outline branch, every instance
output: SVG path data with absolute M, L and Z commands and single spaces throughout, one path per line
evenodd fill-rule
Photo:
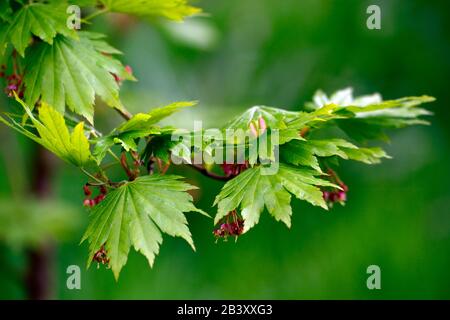
M 223 181 L 228 181 L 234 178 L 234 176 L 222 176 L 209 171 L 202 166 L 201 165 L 189 164 L 189 166 L 195 169 L 199 172 L 205 176 L 212 178 L 216 180 Z
M 200 165 L 191 164 L 188 166 L 190 166 L 198 171 L 205 176 L 206 176 L 213 179 L 221 181 L 228 181 L 234 178 L 234 176 L 222 176 L 209 171 L 202 166 Z M 132 118 L 132 114 L 124 108 L 122 109 L 115 109 L 125 120 L 129 120 Z

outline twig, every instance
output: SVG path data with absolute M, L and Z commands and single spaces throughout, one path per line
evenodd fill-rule
M 90 178 L 98 183 L 104 184 L 104 181 L 101 180 L 97 178 L 91 174 L 86 170 L 84 168 L 80 168 L 82 172 Z
M 122 154 L 120 160 L 122 166 L 130 180 L 131 181 L 135 179 L 136 178 L 132 171 L 129 169 L 125 152 L 122 152 Z
M 127 121 L 131 119 L 133 115 L 127 110 L 125 108 L 119 109 L 116 108 L 115 110 L 126 120 L 127 120 Z
M 235 177 L 231 176 L 221 176 L 209 171 L 202 166 L 193 164 L 190 164 L 190 166 L 198 171 L 202 174 L 213 179 L 223 181 L 228 181 Z M 125 120 L 129 120 L 132 118 L 132 114 L 124 108 L 120 109 L 115 109 Z M 157 162 L 161 172 L 162 167 L 160 162 Z M 129 169 L 126 167 L 123 168 L 127 170 L 127 174 L 129 173 Z M 166 169 L 164 170 L 165 172 L 168 168 L 168 167 L 163 169 Z M 149 174 L 151 171 L 153 170 L 149 170 Z
M 110 11 L 106 8 L 100 10 L 98 10 L 94 12 L 82 20 L 85 22 L 88 22 L 94 18 L 105 13 L 109 12 Z
M 224 181 L 228 181 L 234 178 L 234 176 L 222 176 L 209 171 L 207 169 L 200 165 L 193 164 L 189 164 L 189 166 L 195 169 L 205 176 L 212 178 L 216 180 Z

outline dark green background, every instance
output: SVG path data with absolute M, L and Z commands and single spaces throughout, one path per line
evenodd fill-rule
M 77 245 L 84 229 L 79 227 L 71 239 L 58 245 L 54 270 L 56 279 L 55 298 L 70 299 L 164 299 L 168 298 L 187 299 L 233 298 L 278 299 L 318 298 L 337 299 L 450 298 L 450 205 L 449 164 L 450 38 L 450 1 L 405 0 L 373 1 L 229 0 L 206 0 L 198 3 L 210 16 L 195 19 L 216 36 L 202 46 L 187 40 L 177 40 L 167 26 L 141 23 L 130 23 L 117 16 L 102 17 L 96 20 L 98 30 L 109 33 L 111 42 L 125 53 L 123 60 L 132 66 L 139 83 L 125 84 L 122 98 L 130 109 L 143 111 L 176 100 L 199 99 L 200 106 L 177 116 L 167 123 L 190 128 L 194 119 L 205 119 L 205 126 L 220 125 L 246 108 L 263 104 L 296 110 L 309 100 L 316 89 L 321 88 L 328 92 L 348 86 L 354 87 L 356 94 L 379 92 L 387 99 L 424 94 L 435 96 L 438 101 L 428 106 L 435 113 L 430 127 L 413 127 L 392 133 L 392 141 L 385 148 L 393 158 L 376 167 L 344 162 L 340 174 L 350 188 L 348 205 L 327 212 L 293 200 L 293 222 L 290 230 L 264 213 L 258 226 L 238 240 L 215 244 L 212 234 L 212 221 L 190 213 L 188 218 L 197 249 L 194 253 L 183 240 L 166 237 L 153 269 L 149 268 L 145 258 L 133 250 L 117 284 L 109 270 L 84 268 L 88 247 Z M 24 298 L 26 293 L 19 279 L 26 262 L 22 251 L 3 244 L 0 248 L 0 298 Z M 33 168 L 28 156 L 32 145 L 1 126 L 0 190 L 2 198 L 9 197 L 11 189 L 5 172 L 25 171 L 14 161 L 6 161 L 5 154 L 24 161 L 28 168 Z M 83 177 L 74 169 L 60 163 L 55 179 L 55 195 L 79 207 L 85 225 L 87 213 L 81 209 Z M 199 207 L 213 214 L 212 202 L 221 185 L 187 169 L 182 173 L 202 189 L 195 195 Z M 76 264 L 82 266 L 82 291 L 71 291 L 66 288 L 66 266 Z M 372 292 L 366 288 L 366 268 L 372 264 L 380 265 L 382 275 L 382 290 Z M 380 4 L 382 12 L 382 30 L 366 29 L 366 7 L 371 4 Z M 105 107 L 100 107 L 96 120 L 100 127 L 109 128 L 120 119 Z

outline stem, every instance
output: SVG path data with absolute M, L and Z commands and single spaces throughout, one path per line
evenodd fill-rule
M 224 181 L 228 181 L 234 178 L 233 176 L 222 176 L 209 171 L 207 169 L 200 165 L 193 164 L 189 164 L 189 166 L 195 169 L 201 173 L 202 174 L 210 178 L 212 178 L 216 180 Z
M 223 176 L 210 172 L 202 166 L 193 164 L 190 164 L 190 166 L 198 171 L 204 175 L 213 179 L 223 181 L 227 181 L 231 180 L 234 176 Z M 124 108 L 120 110 L 119 109 L 115 109 L 125 120 L 129 120 L 132 118 L 132 114 Z
M 98 183 L 103 184 L 105 184 L 105 182 L 99 179 L 91 174 L 86 170 L 84 168 L 80 168 L 81 171 L 90 178 Z
M 85 22 L 88 22 L 93 19 L 96 18 L 96 17 L 106 13 L 109 12 L 109 9 L 105 8 L 101 10 L 98 10 L 94 12 L 82 20 Z
M 123 152 L 121 156 L 120 162 L 121 162 L 122 167 L 124 170 L 130 181 L 132 181 L 136 179 L 136 177 L 133 173 L 129 168 L 127 161 L 126 154 Z
M 309 127 L 303 127 L 305 128 L 301 129 L 299 135 L 300 133 L 300 136 L 304 138 L 308 133 L 309 133 L 310 129 Z
M 127 121 L 131 119 L 133 115 L 127 110 L 125 108 L 119 109 L 116 108 L 115 110 L 126 120 L 127 120 Z
M 121 161 L 114 152 L 111 151 L 111 149 L 108 149 L 108 153 L 120 164 L 121 164 Z

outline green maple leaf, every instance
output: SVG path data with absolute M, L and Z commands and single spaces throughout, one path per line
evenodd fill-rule
M 77 37 L 76 32 L 68 28 L 66 23 L 67 15 L 66 13 L 67 5 L 64 1 L 58 4 L 32 3 L 24 5 L 21 9 L 14 13 L 11 18 L 1 15 L 10 23 L 3 25 L 3 37 L 0 35 L 0 55 L 3 55 L 8 42 L 11 42 L 21 56 L 25 56 L 25 49 L 30 45 L 32 35 L 38 37 L 45 42 L 51 45 L 57 34 L 62 34 L 69 37 Z M 7 10 L 7 12 L 12 12 Z
M 215 199 L 214 205 L 218 205 L 218 211 L 215 220 L 216 224 L 231 211 L 240 208 L 242 216 L 244 220 L 244 233 L 258 223 L 262 210 L 266 207 L 268 211 L 277 221 L 282 221 L 290 228 L 292 211 L 290 203 L 292 194 L 299 199 L 304 200 L 316 206 L 320 206 L 327 209 L 322 193 L 319 186 L 325 186 L 338 187 L 327 181 L 316 177 L 321 173 L 308 169 L 295 167 L 280 163 L 279 169 L 277 173 L 273 175 L 264 175 L 264 167 L 258 166 L 248 169 L 231 180 L 227 182 Z
M 422 104 L 432 102 L 435 98 L 428 96 L 406 97 L 398 99 L 383 101 L 381 95 L 376 94 L 353 98 L 352 89 L 348 88 L 343 90 L 339 90 L 330 97 L 321 91 L 317 91 L 313 99 L 315 101 L 306 104 L 306 107 L 315 111 L 308 114 L 319 112 L 334 105 L 335 113 L 343 116 L 331 120 L 335 120 L 329 124 L 336 125 L 340 128 L 352 139 L 359 142 L 366 142 L 372 140 L 378 140 L 389 141 L 384 129 L 397 128 L 401 128 L 412 125 L 421 124 L 428 124 L 428 122 L 419 117 L 433 114 L 426 109 L 418 107 Z
M 192 203 L 192 197 L 186 191 L 195 189 L 195 187 L 181 181 L 179 176 L 169 176 L 154 175 L 141 177 L 132 182 L 129 182 L 108 194 L 105 200 L 98 205 L 92 210 L 90 223 L 83 237 L 82 242 L 88 240 L 90 251 L 88 262 L 89 267 L 96 252 L 104 245 L 114 274 L 117 280 L 122 268 L 126 263 L 131 245 L 146 257 L 150 266 L 152 266 L 155 258 L 159 251 L 159 247 L 162 242 L 162 232 L 172 236 L 180 237 L 187 241 L 191 247 L 195 249 L 184 212 L 197 212 L 207 215 L 202 211 L 196 208 Z
M 132 76 L 126 73 L 125 69 L 119 61 L 109 56 L 105 56 L 98 48 L 105 48 L 97 34 L 80 32 L 80 40 L 71 39 L 60 35 L 55 38 L 53 45 L 42 43 L 33 48 L 31 55 L 27 59 L 24 81 L 26 87 L 25 94 L 25 101 L 33 107 L 39 99 L 43 102 L 50 104 L 60 112 L 64 113 L 66 105 L 74 112 L 83 116 L 91 123 L 93 122 L 95 95 L 100 96 L 109 106 L 119 109 L 124 108 L 119 98 L 119 87 L 112 74 L 116 74 L 120 77 L 132 80 Z
M 143 113 L 139 113 L 135 115 L 129 120 L 125 122 L 117 128 L 117 131 L 122 132 L 136 131 L 152 129 L 155 124 L 177 112 L 182 110 L 184 108 L 194 106 L 197 104 L 197 101 L 179 101 L 162 107 L 156 108 L 145 114 Z
M 277 108 L 264 106 L 254 106 L 244 112 L 233 120 L 226 124 L 225 128 L 230 129 L 242 129 L 245 131 L 249 130 L 249 127 L 252 122 L 256 122 L 262 117 L 265 121 L 268 128 L 275 129 L 287 129 L 287 122 L 291 121 L 299 117 L 299 112 L 293 112 Z
M 153 135 L 157 135 L 166 134 L 170 139 L 170 134 L 175 130 L 171 127 L 159 128 L 156 124 L 165 118 L 187 107 L 195 106 L 198 102 L 194 101 L 180 101 L 162 107 L 156 108 L 147 113 L 140 113 L 136 114 L 129 120 L 123 123 L 107 135 L 97 139 L 94 154 L 100 162 L 106 154 L 106 153 L 113 145 L 118 144 L 122 146 L 127 151 L 132 150 L 137 151 L 138 147 L 136 142 L 138 139 Z
M 201 9 L 190 6 L 187 0 L 139 0 L 135 1 L 123 0 L 100 0 L 107 10 L 113 12 L 119 12 L 146 18 L 164 17 L 171 20 L 180 21 L 186 17 L 201 12 Z
M 346 160 L 349 159 L 359 161 L 368 164 L 375 164 L 380 162 L 382 158 L 390 158 L 381 148 L 360 148 L 353 144 L 343 139 L 334 139 L 314 140 L 309 140 L 299 141 L 295 140 L 285 144 L 280 149 L 280 157 L 286 162 L 291 164 L 311 167 L 321 173 L 321 170 L 318 159 L 336 156 Z
M 361 106 L 348 106 L 343 109 L 354 113 L 355 117 L 347 119 L 338 120 L 338 125 L 348 136 L 357 141 L 364 142 L 370 140 L 377 140 L 390 141 L 385 131 L 387 129 L 395 129 L 413 125 L 428 125 L 429 122 L 420 118 L 422 116 L 432 115 L 431 111 L 418 107 L 422 104 L 431 102 L 435 100 L 434 97 L 424 96 L 418 97 L 409 97 L 393 100 L 383 101 L 378 103 Z
M 17 101 L 21 103 L 25 110 L 26 114 L 31 120 L 31 124 L 22 123 L 18 123 L 13 117 L 9 117 L 9 121 L 0 116 L 0 121 L 16 130 L 36 142 L 40 144 L 63 160 L 76 166 L 83 167 L 91 163 L 93 158 L 90 151 L 90 147 L 88 139 L 84 134 L 84 122 L 78 123 L 70 133 L 63 116 L 52 107 L 44 103 L 39 108 L 39 118 L 36 118 L 29 107 L 22 101 L 16 97 Z M 37 134 L 33 133 L 37 130 Z

